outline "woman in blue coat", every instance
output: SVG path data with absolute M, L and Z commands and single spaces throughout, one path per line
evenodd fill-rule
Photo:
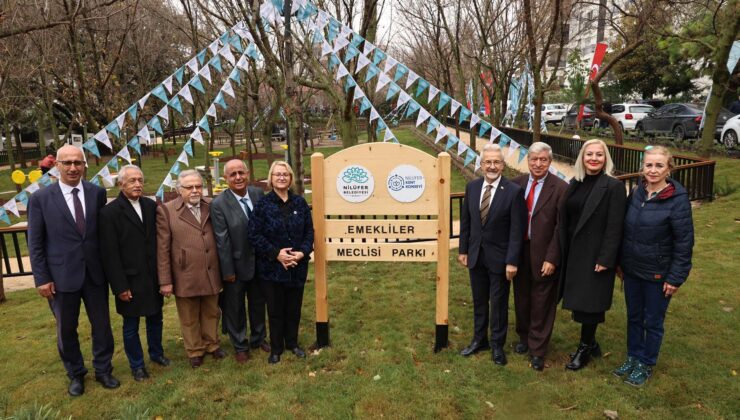
M 691 207 L 687 192 L 679 183 L 668 177 L 674 165 L 670 151 L 663 146 L 649 146 L 645 152 L 642 170 L 643 183 L 634 189 L 628 201 L 628 206 L 625 219 L 621 258 L 627 314 L 627 360 L 612 372 L 616 375 L 625 378 L 625 383 L 639 387 L 648 380 L 656 363 L 664 333 L 664 319 L 671 298 L 686 280 L 690 272 L 694 234 Z
M 285 348 L 301 359 L 306 357 L 305 351 L 298 346 L 298 333 L 304 288 L 308 272 L 308 260 L 313 248 L 314 234 L 310 209 L 303 197 L 295 194 L 291 191 L 294 180 L 293 171 L 287 163 L 282 161 L 275 161 L 270 167 L 267 184 L 272 190 L 259 201 L 249 222 L 248 235 L 257 256 L 257 275 L 262 282 L 266 297 L 269 321 L 271 353 L 267 361 L 271 364 L 278 363 Z

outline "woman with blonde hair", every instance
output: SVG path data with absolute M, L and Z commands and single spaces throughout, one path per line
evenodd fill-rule
M 257 275 L 263 283 L 267 302 L 271 351 L 267 361 L 271 364 L 278 363 L 282 354 L 286 348 L 299 358 L 306 358 L 305 351 L 298 345 L 298 336 L 304 288 L 308 272 L 308 261 L 313 250 L 314 234 L 310 210 L 304 198 L 291 191 L 294 181 L 294 175 L 290 166 L 284 161 L 276 161 L 270 166 L 268 177 L 268 186 L 271 190 L 256 205 L 248 226 L 248 235 L 257 256 Z
M 580 343 L 565 368 L 569 370 L 578 370 L 586 366 L 592 357 L 601 356 L 601 350 L 595 338 L 597 326 L 605 320 L 605 312 L 611 308 L 617 255 L 620 245 L 625 206 L 625 188 L 623 183 L 613 177 L 613 163 L 607 146 L 603 141 L 595 139 L 584 142 L 575 164 L 575 175 L 571 181 L 562 207 L 559 214 L 559 237 L 562 258 L 560 291 L 563 301 L 563 308 L 571 310 L 575 321 L 581 324 Z
M 681 184 L 669 177 L 674 165 L 670 151 L 662 146 L 648 146 L 645 150 L 641 172 L 642 181 L 630 194 L 625 220 L 620 263 L 623 274 L 624 290 L 627 312 L 627 360 L 612 372 L 617 376 L 625 378 L 625 383 L 635 386 L 641 386 L 648 380 L 656 363 L 664 332 L 664 320 L 669 302 L 678 289 L 686 280 L 690 272 L 694 235 L 691 207 L 687 192 Z

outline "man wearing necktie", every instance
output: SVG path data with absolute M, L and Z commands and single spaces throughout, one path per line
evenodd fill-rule
M 514 281 L 514 290 L 516 321 L 516 331 L 520 339 L 515 348 L 515 352 L 521 354 L 529 353 L 532 368 L 539 371 L 545 369 L 544 359 L 554 324 L 557 300 L 558 282 L 557 268 L 560 264 L 560 254 L 557 225 L 559 210 L 568 187 L 567 183 L 549 172 L 552 161 L 552 148 L 543 142 L 536 142 L 529 147 L 528 158 L 529 174 L 516 177 L 511 181 L 522 187 L 526 193 L 526 200 L 528 212 L 528 222 L 522 253 L 522 262 Z
M 56 167 L 59 171 L 59 182 L 42 189 L 31 196 L 28 207 L 28 245 L 34 279 L 39 294 L 47 300 L 56 320 L 58 351 L 69 379 L 68 393 L 72 396 L 81 396 L 84 392 L 84 377 L 87 373 L 80 347 L 77 331 L 81 302 L 84 302 L 91 327 L 93 359 L 96 380 L 106 388 L 118 388 L 119 382 L 112 374 L 111 360 L 114 350 L 114 343 L 110 324 L 107 286 L 100 258 L 98 235 L 98 213 L 106 203 L 106 193 L 104 189 L 82 180 L 85 163 L 82 149 L 66 144 L 57 151 Z
M 500 146 L 488 143 L 484 146 L 481 159 L 481 167 L 484 176 L 467 184 L 460 217 L 459 262 L 469 270 L 473 301 L 474 323 L 474 334 L 471 342 L 460 354 L 466 357 L 492 346 L 492 360 L 499 365 L 507 364 L 504 348 L 508 325 L 508 300 L 510 284 L 517 271 L 527 218 L 522 188 L 502 176 L 505 164 Z M 491 338 L 487 339 L 489 323 Z
M 247 226 L 254 207 L 264 194 L 260 188 L 248 186 L 249 172 L 243 161 L 234 158 L 225 164 L 224 173 L 229 188 L 214 199 L 211 206 L 211 214 L 218 251 L 224 290 L 220 299 L 223 316 L 222 326 L 224 332 L 228 334 L 235 351 L 235 359 L 239 364 L 248 361 L 250 348 L 260 348 L 269 353 L 270 348 L 266 341 L 266 328 L 265 321 L 266 301 L 261 289 L 261 282 L 255 277 L 255 256 L 253 248 L 247 237 Z M 247 336 L 247 306 L 250 329 L 251 334 Z M 248 303 L 245 307 L 245 295 Z

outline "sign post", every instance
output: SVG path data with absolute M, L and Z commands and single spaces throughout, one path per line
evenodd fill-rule
M 367 143 L 343 150 L 325 159 L 322 153 L 314 153 L 311 158 L 312 170 L 315 275 L 317 347 L 329 346 L 328 286 L 326 275 L 327 261 L 390 261 L 437 262 L 435 332 L 435 353 L 448 345 L 449 240 L 450 230 L 450 156 L 444 152 L 435 157 L 409 146 L 390 143 Z

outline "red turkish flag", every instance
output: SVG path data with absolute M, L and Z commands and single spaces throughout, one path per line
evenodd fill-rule
M 607 48 L 607 43 L 597 43 L 596 46 L 591 66 L 591 70 L 589 80 L 593 80 L 598 72 L 603 61 Z

